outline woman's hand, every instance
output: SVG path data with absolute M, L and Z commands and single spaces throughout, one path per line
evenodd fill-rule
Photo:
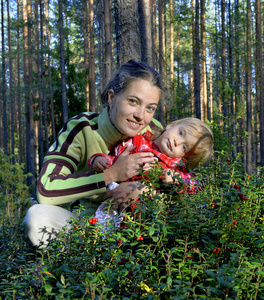
M 111 203 L 111 208 L 112 210 L 116 210 L 120 213 L 125 207 L 139 199 L 139 195 L 143 193 L 143 191 L 147 191 L 147 187 L 143 184 L 138 181 L 135 181 L 131 182 L 127 182 L 121 183 L 118 187 L 113 190 L 107 192 L 104 198 L 106 199 L 111 198 L 108 203 Z
M 114 181 L 117 182 L 123 182 L 135 176 L 140 174 L 141 166 L 144 165 L 143 170 L 147 170 L 151 167 L 150 164 L 155 162 L 156 158 L 155 158 L 153 153 L 149 152 L 144 152 L 132 154 L 128 154 L 136 147 L 134 146 L 129 146 L 118 158 L 114 164 L 108 169 L 104 170 L 104 176 L 106 185 L 107 185 Z

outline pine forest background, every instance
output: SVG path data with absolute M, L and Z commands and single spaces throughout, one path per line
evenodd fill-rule
M 259 0 L 251 1 L 231 0 L 227 1 L 183 0 L 178 1 L 170 0 L 60 0 L 56 1 L 44 0 L 1 0 L 1 58 L 0 131 L 0 150 L 14 163 L 25 163 L 26 171 L 32 174 L 28 179 L 28 184 L 32 186 L 32 195 L 34 195 L 35 185 L 44 156 L 63 124 L 67 119 L 84 111 L 101 111 L 100 95 L 106 83 L 118 66 L 132 58 L 146 62 L 160 72 L 164 88 L 164 92 L 156 117 L 165 124 L 172 120 L 189 116 L 194 116 L 211 123 L 216 133 L 216 150 L 229 151 L 231 157 L 241 152 L 245 170 L 249 173 L 257 173 L 260 167 L 264 165 L 264 101 L 263 54 L 264 2 Z

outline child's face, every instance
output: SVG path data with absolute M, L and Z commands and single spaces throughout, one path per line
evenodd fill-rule
M 186 126 L 182 125 L 176 125 L 166 130 L 161 136 L 157 138 L 154 142 L 159 148 L 160 151 L 164 154 L 170 157 L 174 158 L 178 158 L 185 157 L 186 153 L 188 153 L 188 152 L 197 141 L 197 139 L 192 135 L 187 133 Z

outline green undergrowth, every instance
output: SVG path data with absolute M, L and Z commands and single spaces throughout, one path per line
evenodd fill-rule
M 188 194 L 176 185 L 166 187 L 166 192 L 151 196 L 150 192 L 141 196 L 145 204 L 135 204 L 125 211 L 124 220 L 119 228 L 105 235 L 88 217 L 81 224 L 77 221 L 72 222 L 72 230 L 62 233 L 44 250 L 36 250 L 32 248 L 25 235 L 21 222 L 3 216 L 5 226 L 1 228 L 0 279 L 0 298 L 5 299 L 264 299 L 264 270 L 263 266 L 264 248 L 264 192 L 263 175 L 261 171 L 256 175 L 246 175 L 238 157 L 231 159 L 219 153 L 216 160 L 208 167 L 200 169 L 197 176 L 203 187 L 195 194 Z M 151 179 L 145 183 L 158 186 L 157 176 L 158 170 L 156 166 L 149 175 Z

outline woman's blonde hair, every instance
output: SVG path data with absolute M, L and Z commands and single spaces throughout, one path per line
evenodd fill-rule
M 189 117 L 174 121 L 167 125 L 165 130 L 173 127 L 177 125 L 184 125 L 184 130 L 198 140 L 187 153 L 184 157 L 186 161 L 187 166 L 192 169 L 200 165 L 205 163 L 213 157 L 213 148 L 214 142 L 213 133 L 211 129 L 207 124 L 196 118 Z M 160 130 L 160 131 L 155 132 L 152 138 L 154 140 L 160 136 L 164 131 Z

